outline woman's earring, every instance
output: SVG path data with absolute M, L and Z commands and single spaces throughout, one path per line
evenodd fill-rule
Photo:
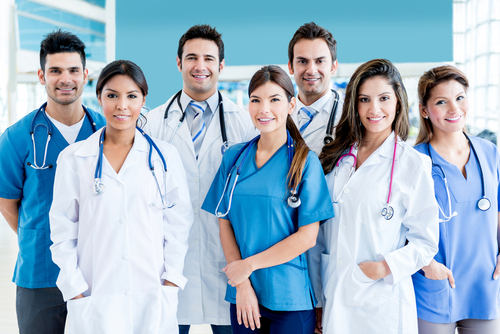
M 423 117 L 426 119 L 430 119 L 429 118 L 427 115 Z

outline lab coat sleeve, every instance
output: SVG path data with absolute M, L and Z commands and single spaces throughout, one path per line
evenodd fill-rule
M 424 266 L 429 264 L 438 250 L 439 232 L 438 213 L 438 209 L 434 194 L 434 189 L 431 171 L 430 159 L 426 158 L 422 164 L 417 168 L 412 178 L 411 185 L 407 196 L 403 199 L 406 210 L 402 223 L 408 230 L 406 233 L 407 244 L 403 247 L 389 253 L 379 255 L 379 261 L 385 260 L 392 273 L 384 278 L 385 282 L 390 285 L 395 284 L 409 277 Z
M 313 248 L 309 249 L 306 253 L 308 264 L 308 269 L 311 282 L 316 299 L 318 301 L 315 307 L 318 308 L 323 308 L 323 290 L 321 272 L 321 254 L 325 252 L 325 224 L 320 226 L 317 238 L 316 244 Z
M 63 295 L 64 300 L 66 301 L 86 291 L 89 287 L 83 276 L 78 263 L 77 247 L 79 219 L 79 202 L 80 184 L 78 175 L 76 173 L 76 167 L 71 164 L 70 160 L 72 156 L 68 154 L 68 150 L 64 150 L 60 155 L 57 162 L 57 167 L 54 185 L 54 192 L 52 205 L 49 213 L 52 244 L 50 248 L 53 260 L 61 269 L 56 283 Z
M 14 144 L 17 141 L 13 141 L 11 137 L 12 135 L 10 129 L 7 129 L 0 138 L 0 150 L 1 154 L 0 159 L 0 197 L 7 199 L 18 199 L 22 197 L 24 180 L 25 175 L 23 161 L 19 155 L 19 151 Z
M 165 196 L 165 202 L 171 205 L 175 203 L 173 207 L 164 210 L 163 228 L 164 238 L 164 261 L 165 271 L 160 278 L 170 281 L 184 290 L 187 280 L 183 275 L 184 262 L 188 247 L 188 242 L 189 232 L 193 222 L 193 211 L 189 194 L 189 190 L 185 172 L 183 168 L 182 162 L 177 150 L 172 145 L 172 151 L 167 162 L 168 169 L 167 176 L 167 188 Z

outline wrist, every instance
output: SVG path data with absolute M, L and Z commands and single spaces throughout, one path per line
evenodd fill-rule
M 243 282 L 236 286 L 236 288 L 237 290 L 244 289 L 251 287 L 251 283 L 249 279 L 247 277 L 247 279 L 243 281 Z
M 380 262 L 382 269 L 383 277 L 385 277 L 391 274 L 391 272 L 390 268 L 385 260 L 384 260 Z
M 252 272 L 258 269 L 259 269 L 256 262 L 255 257 L 256 256 L 252 256 L 250 257 L 249 257 L 244 260 L 243 260 L 250 270 Z

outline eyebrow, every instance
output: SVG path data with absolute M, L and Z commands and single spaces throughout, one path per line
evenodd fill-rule
M 393 94 L 390 92 L 384 92 L 380 94 L 377 96 L 388 95 Z M 370 95 L 359 93 L 358 96 L 368 96 Z
M 104 90 L 114 92 L 119 92 L 110 88 L 107 88 Z M 127 92 L 127 94 L 135 92 L 139 93 L 138 92 L 140 91 L 136 90 L 132 90 L 132 91 Z
M 199 55 L 194 53 L 188 53 L 190 54 L 186 54 L 185 58 L 193 56 L 197 57 L 201 55 Z M 208 54 L 204 54 L 206 55 L 202 55 L 200 56 L 206 57 L 213 58 L 215 59 L 216 57 L 212 55 Z
M 52 66 L 47 69 L 49 70 L 54 70 L 54 69 L 58 70 L 65 69 L 65 68 L 60 67 L 56 66 Z M 80 70 L 82 68 L 77 66 L 73 66 L 68 68 L 67 69 L 72 70 L 76 69 Z

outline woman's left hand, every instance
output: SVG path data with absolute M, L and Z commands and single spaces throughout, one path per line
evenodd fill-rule
M 370 261 L 363 262 L 359 264 L 360 268 L 367 277 L 373 280 L 378 280 L 387 276 L 391 273 L 390 269 L 386 261 L 384 261 L 386 260 L 378 262 Z
M 497 280 L 500 275 L 500 255 L 498 255 L 497 258 L 497 262 L 495 270 L 493 275 L 493 279 Z
M 225 272 L 228 279 L 228 283 L 232 286 L 235 287 L 239 285 L 244 281 L 249 278 L 249 277 L 253 271 L 249 263 L 249 261 L 245 260 L 237 260 L 232 262 L 225 266 L 222 270 Z

